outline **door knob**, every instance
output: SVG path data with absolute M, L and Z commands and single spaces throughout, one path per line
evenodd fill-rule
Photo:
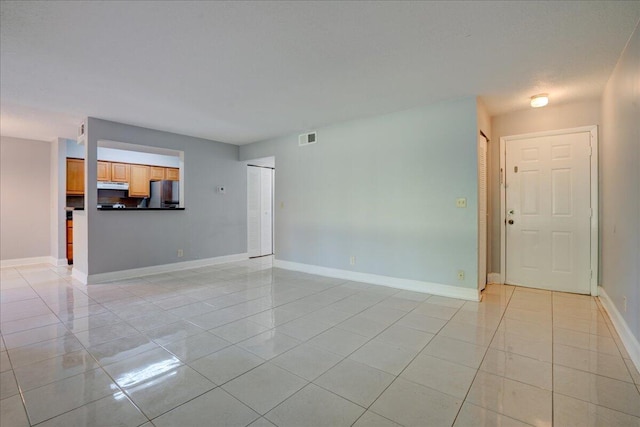
M 509 221 L 508 219 L 508 224 L 512 225 L 513 223 L 514 225 L 514 220 L 510 219 Z

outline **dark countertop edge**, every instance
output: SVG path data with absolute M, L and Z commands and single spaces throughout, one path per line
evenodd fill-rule
M 131 207 L 129 208 L 96 208 L 97 210 L 104 211 L 184 211 L 185 209 L 184 207 L 174 208 L 137 208 Z
M 65 207 L 65 211 L 69 211 L 80 210 L 80 211 L 84 210 L 84 207 Z

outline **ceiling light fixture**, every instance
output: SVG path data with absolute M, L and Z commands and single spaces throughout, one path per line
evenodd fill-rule
M 548 98 L 548 94 L 537 94 L 539 95 L 532 96 L 531 99 L 530 103 L 531 107 L 536 108 L 543 107 L 547 105 L 549 100 Z

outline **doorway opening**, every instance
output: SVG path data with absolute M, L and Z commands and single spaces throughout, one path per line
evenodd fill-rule
M 274 236 L 274 205 L 275 183 L 275 157 L 251 160 L 247 165 L 247 210 L 248 252 L 249 258 L 253 258 L 272 255 L 275 253 Z
M 500 140 L 501 220 L 501 283 L 558 291 L 597 295 L 598 259 L 598 229 L 597 126 L 585 127 L 505 137 Z

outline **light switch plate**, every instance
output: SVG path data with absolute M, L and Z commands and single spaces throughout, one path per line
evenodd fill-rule
M 456 199 L 456 207 L 459 208 L 465 208 L 467 207 L 467 203 L 466 198 L 460 198 Z

